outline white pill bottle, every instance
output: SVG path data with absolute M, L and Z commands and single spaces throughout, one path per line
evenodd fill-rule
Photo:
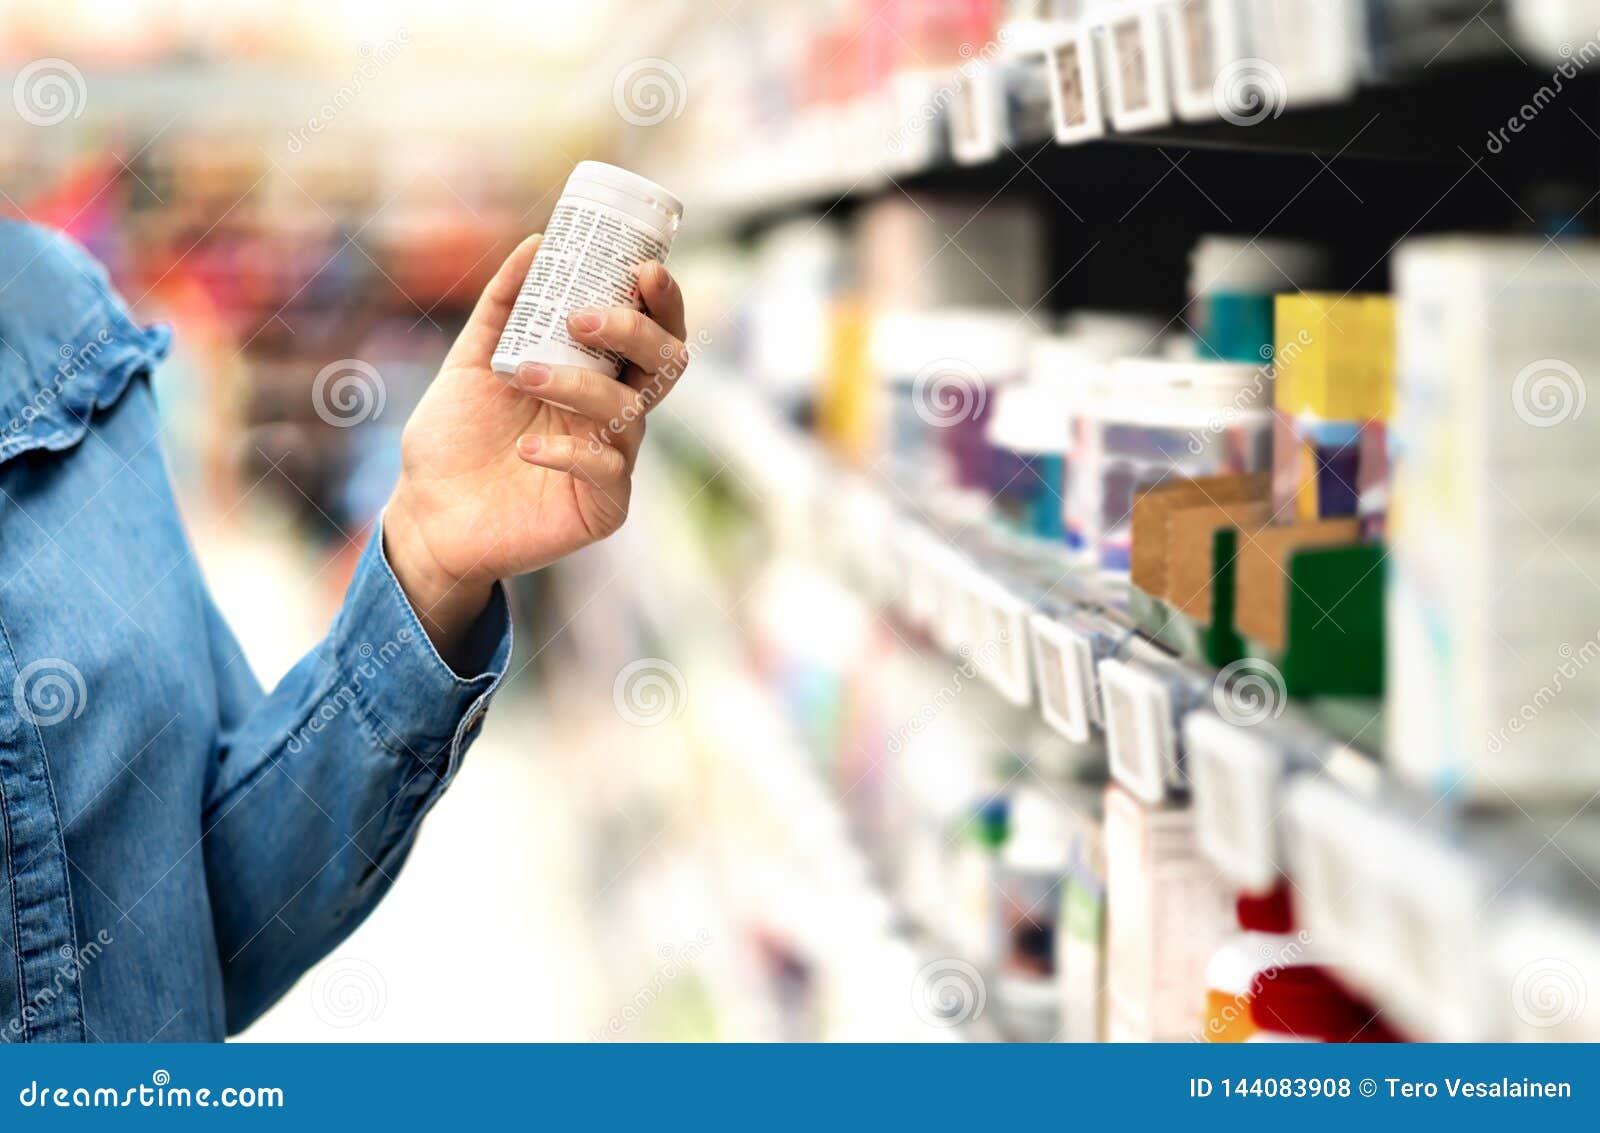
M 509 375 L 526 362 L 576 366 L 619 376 L 623 361 L 612 352 L 594 349 L 572 339 L 565 322 L 570 311 L 587 307 L 640 306 L 636 272 L 645 262 L 664 260 L 680 225 L 683 204 L 664 188 L 629 171 L 599 162 L 585 161 L 578 164 L 567 181 L 492 358 L 493 371 Z

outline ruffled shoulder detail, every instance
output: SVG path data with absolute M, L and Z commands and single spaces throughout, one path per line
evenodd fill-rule
M 23 222 L 0 219 L 0 463 L 33 449 L 62 450 L 82 441 L 95 411 L 115 403 L 135 376 L 148 375 L 170 350 L 172 332 L 165 326 L 140 327 L 111 286 L 104 267 L 63 233 Z

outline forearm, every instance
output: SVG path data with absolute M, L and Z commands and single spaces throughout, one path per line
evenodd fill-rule
M 363 919 L 390 885 L 412 844 L 423 816 L 454 775 L 509 662 L 510 622 L 503 595 L 494 590 L 456 643 L 467 668 L 452 670 L 430 642 L 387 555 L 386 528 L 368 545 L 329 636 L 264 697 L 250 681 L 230 691 L 224 702 L 221 751 L 203 815 L 204 847 L 216 937 L 223 965 L 230 1031 L 244 1025 Z M 228 657 L 231 641 L 220 621 L 215 628 Z

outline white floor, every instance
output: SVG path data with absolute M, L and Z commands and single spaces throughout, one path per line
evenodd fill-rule
M 584 904 L 563 884 L 578 874 L 560 861 L 578 843 L 563 819 L 562 792 L 532 748 L 540 729 L 528 706 L 506 696 L 497 703 L 457 779 L 427 819 L 414 851 L 389 895 L 364 925 L 242 1037 L 258 1041 L 529 1041 L 585 1038 L 594 1025 L 601 994 L 586 940 Z

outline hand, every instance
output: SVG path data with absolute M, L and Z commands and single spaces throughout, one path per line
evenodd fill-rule
M 445 659 L 484 607 L 496 580 L 538 569 L 620 529 L 629 508 L 632 472 L 645 428 L 645 414 L 669 392 L 687 365 L 683 296 L 661 264 L 644 264 L 637 276 L 646 314 L 624 307 L 572 312 L 567 329 L 579 342 L 614 351 L 628 361 L 621 380 L 576 367 L 526 365 L 510 380 L 491 371 L 490 360 L 541 238 L 535 235 L 516 249 L 489 283 L 436 377 L 405 426 L 402 439 L 402 472 L 384 515 L 385 552 L 408 598 Z

